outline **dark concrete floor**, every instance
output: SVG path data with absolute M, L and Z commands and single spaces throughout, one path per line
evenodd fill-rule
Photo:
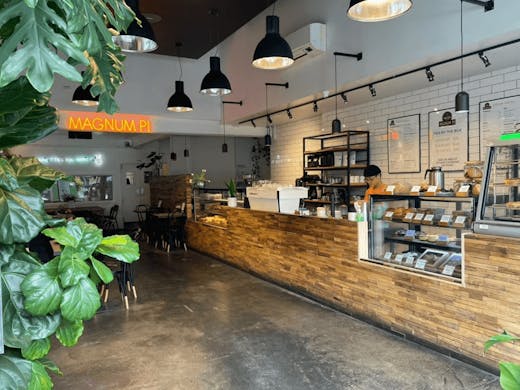
M 54 379 L 56 389 L 177 389 L 195 390 L 314 389 L 318 390 L 339 389 L 367 390 L 382 389 L 499 389 L 498 377 L 393 335 L 340 313 L 314 303 L 200 254 L 180 251 L 170 255 L 144 247 L 137 271 L 138 300 L 130 303 L 130 311 L 124 311 L 117 291 L 112 291 L 108 304 L 85 327 L 85 332 L 77 346 L 70 348 L 55 345 L 50 355 L 66 375 Z

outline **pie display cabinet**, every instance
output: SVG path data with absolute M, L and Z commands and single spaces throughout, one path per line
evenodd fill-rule
M 477 216 L 474 229 L 478 233 L 520 238 L 520 145 L 519 140 L 489 147 L 477 212 Z
M 303 161 L 304 165 L 302 181 L 304 186 L 309 187 L 309 197 L 305 200 L 306 204 L 314 204 L 319 205 L 335 203 L 342 203 L 349 204 L 354 200 L 362 198 L 367 187 L 362 173 L 369 163 L 369 131 L 349 131 L 333 134 L 323 134 L 303 138 Z
M 436 196 L 432 197 L 400 195 L 393 196 L 387 195 L 372 195 L 370 201 L 370 215 L 368 219 L 368 249 L 366 258 L 360 259 L 389 267 L 458 283 L 462 283 L 464 270 L 463 251 L 463 235 L 471 231 L 473 221 L 475 201 L 473 197 L 444 197 Z
M 227 220 L 226 215 L 221 206 L 227 204 L 226 195 L 227 197 L 227 190 L 221 189 L 214 189 L 194 188 L 192 196 L 193 208 L 193 219 L 194 221 L 215 227 L 225 229 L 227 228 Z

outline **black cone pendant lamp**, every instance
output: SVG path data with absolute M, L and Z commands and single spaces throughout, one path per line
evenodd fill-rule
M 273 70 L 282 69 L 288 67 L 294 63 L 292 51 L 288 43 L 279 35 L 279 18 L 273 14 L 266 17 L 266 35 L 258 44 L 255 50 L 252 63 L 253 66 L 262 69 Z
M 364 22 L 377 22 L 392 19 L 402 15 L 412 7 L 412 0 L 351 0 L 347 13 L 348 17 L 354 20 Z
M 224 110 L 225 105 L 223 101 L 222 104 L 222 117 L 224 136 L 224 141 L 222 145 L 222 153 L 227 153 L 228 151 L 228 146 L 226 142 L 226 137 L 225 112 L 225 108 Z
M 272 143 L 270 132 L 270 126 L 268 125 L 267 124 L 266 129 L 267 132 L 264 138 L 264 142 L 266 147 L 270 147 Z
M 92 107 L 99 105 L 99 96 L 93 97 L 91 93 L 91 85 L 89 85 L 84 89 L 80 84 L 73 93 L 72 102 L 79 105 Z
M 462 7 L 464 1 L 460 0 L 460 25 L 461 47 L 461 91 L 456 95 L 455 102 L 455 109 L 456 113 L 464 113 L 469 112 L 469 94 L 464 91 L 463 84 L 463 53 L 463 17 Z
M 335 118 L 332 122 L 332 128 L 331 130 L 333 134 L 342 132 L 341 131 L 341 121 L 338 119 L 337 114 L 337 100 L 338 96 L 337 95 L 334 97 L 335 101 Z M 334 59 L 334 67 L 335 87 L 335 93 L 337 93 L 337 59 L 335 54 Z
M 125 52 L 139 52 L 141 53 L 155 51 L 158 47 L 151 25 L 144 15 L 140 12 L 138 0 L 125 0 L 126 4 L 133 10 L 136 16 L 141 21 L 141 25 L 140 27 L 135 18 L 127 29 L 126 33 L 112 37 L 113 41 Z
M 167 111 L 180 112 L 186 112 L 193 111 L 193 106 L 191 101 L 189 97 L 185 94 L 184 89 L 184 84 L 182 80 L 182 65 L 179 54 L 178 59 L 180 71 L 180 75 L 179 80 L 175 81 L 175 92 L 169 99 L 167 106 Z M 182 45 L 182 43 L 178 42 L 176 43 L 177 51 Z
M 220 68 L 220 58 L 216 56 L 212 56 L 210 59 L 210 72 L 206 75 L 202 81 L 200 91 L 202 94 L 206 94 L 212 96 L 219 96 L 229 94 L 231 93 L 231 86 L 229 81 L 227 77 L 222 72 Z

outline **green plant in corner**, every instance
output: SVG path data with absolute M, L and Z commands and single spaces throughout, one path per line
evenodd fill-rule
M 500 384 L 503 390 L 516 390 L 520 389 L 520 365 L 510 362 L 499 362 L 500 376 Z M 512 342 L 516 342 L 520 341 L 520 338 L 511 335 L 504 331 L 504 333 L 493 336 L 485 343 L 485 352 L 494 345 L 499 343 Z
M 229 181 L 225 183 L 226 186 L 229 193 L 229 197 L 236 197 L 236 184 L 234 180 L 232 179 L 229 180 Z
M 114 96 L 123 81 L 122 74 L 124 56 L 112 40 L 112 35 L 106 25 L 111 25 L 113 31 L 123 31 L 136 16 L 123 0 L 2 0 L 0 8 L 0 142 L 0 181 L 0 283 L 2 299 L 3 342 L 6 352 L 0 355 L 0 387 L 7 389 L 50 389 L 53 385 L 48 372 L 59 373 L 59 369 L 45 357 L 50 350 L 50 338 L 54 333 L 63 346 L 75 345 L 83 331 L 83 321 L 92 317 L 100 305 L 100 298 L 95 285 L 100 281 L 107 283 L 112 279 L 112 273 L 99 261 L 101 256 L 109 256 L 124 262 L 133 262 L 139 258 L 139 246 L 127 236 L 103 237 L 101 230 L 81 219 L 67 222 L 52 219 L 45 213 L 41 192 L 49 187 L 57 180 L 66 178 L 64 174 L 44 166 L 33 158 L 10 157 L 6 152 L 7 148 L 36 141 L 50 134 L 57 129 L 57 111 L 49 105 L 50 91 L 56 73 L 87 88 L 90 84 L 93 96 L 99 95 L 98 111 L 113 113 L 118 109 Z M 61 254 L 45 265 L 25 250 L 25 245 L 41 231 L 59 242 L 62 248 Z

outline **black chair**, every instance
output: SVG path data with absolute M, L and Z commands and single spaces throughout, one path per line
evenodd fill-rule
M 111 269 L 114 279 L 117 283 L 121 298 L 126 310 L 129 310 L 128 292 L 131 291 L 136 301 L 137 297 L 137 292 L 134 281 L 134 277 L 135 273 L 133 264 L 116 261 L 118 260 L 104 258 L 103 261 L 107 267 Z M 100 295 L 104 303 L 108 302 L 110 288 L 110 284 L 102 284 L 101 288 Z
M 134 237 L 135 240 L 140 240 L 138 239 L 145 238 L 148 242 L 149 238 L 149 221 L 147 221 L 147 213 L 148 209 L 146 205 L 137 205 L 135 211 L 137 215 L 138 219 L 138 230 Z
M 104 216 L 103 220 L 103 224 L 102 227 L 104 235 L 108 235 L 116 233 L 118 229 L 118 223 L 117 218 L 119 207 L 118 205 L 113 205 L 110 210 L 109 215 Z
M 171 216 L 169 219 L 168 236 L 167 234 L 166 248 L 167 252 L 170 252 L 172 246 L 175 247 L 179 247 L 182 245 L 185 251 L 187 251 L 186 241 L 185 226 L 187 218 L 184 214 L 180 216 Z

